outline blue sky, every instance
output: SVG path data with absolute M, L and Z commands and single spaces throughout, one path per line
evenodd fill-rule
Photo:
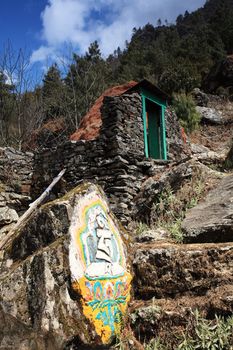
M 139 27 L 149 22 L 155 25 L 160 17 L 163 21 L 166 19 L 170 22 L 174 21 L 178 14 L 183 13 L 187 10 L 190 12 L 204 5 L 205 0 L 186 0 L 185 2 L 180 0 L 0 0 L 0 38 L 1 47 L 9 39 L 15 49 L 26 48 L 30 54 L 31 63 L 44 67 L 46 62 L 56 60 L 67 48 L 69 43 L 78 53 L 84 53 L 92 41 L 98 40 L 102 52 L 105 57 L 112 52 L 119 46 L 123 49 L 125 40 L 130 40 L 133 27 Z
M 0 0 L 0 41 L 2 45 L 8 40 L 10 40 L 15 48 L 26 47 L 30 50 L 36 49 L 41 43 L 40 33 L 42 26 L 41 18 L 40 15 L 47 3 L 47 0 Z

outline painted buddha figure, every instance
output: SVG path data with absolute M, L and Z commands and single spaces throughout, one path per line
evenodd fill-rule
M 98 213 L 95 218 L 95 230 L 89 236 L 87 240 L 88 246 L 90 263 L 87 267 L 85 273 L 86 277 L 88 277 L 92 279 L 96 277 L 115 277 L 124 274 L 124 269 L 119 263 L 120 258 L 119 247 L 116 239 L 114 234 L 111 230 L 109 226 L 106 218 L 103 213 Z

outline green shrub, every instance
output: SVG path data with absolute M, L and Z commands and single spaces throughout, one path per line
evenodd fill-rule
M 194 313 L 194 328 L 191 334 L 183 334 L 183 338 L 177 349 L 178 350 L 193 350 L 197 349 L 204 350 L 233 350 L 233 316 L 226 319 L 216 316 L 215 315 L 215 320 L 211 321 L 205 319 L 201 317 L 197 309 Z
M 190 133 L 198 128 L 201 118 L 200 114 L 196 111 L 196 106 L 191 96 L 184 93 L 174 95 L 173 104 L 174 111 L 175 111 L 179 119 L 181 124 L 184 128 L 187 133 Z
M 151 228 L 145 223 L 141 222 L 137 222 L 136 230 L 136 234 L 139 235 L 145 231 L 149 230 Z
M 164 346 L 159 338 L 158 339 L 154 339 L 150 341 L 150 343 L 145 346 L 145 350 L 167 350 L 166 347 L 167 346 Z
M 177 345 L 175 346 L 167 343 L 165 338 L 152 339 L 149 344 L 144 348 L 147 350 L 214 350 L 233 350 L 233 317 L 229 317 L 225 319 L 216 315 L 214 320 L 208 320 L 201 317 L 197 309 L 191 315 L 189 322 L 185 331 L 180 335 L 174 334 L 177 340 Z

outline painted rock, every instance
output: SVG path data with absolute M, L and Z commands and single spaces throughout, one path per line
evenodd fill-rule
M 130 299 L 131 274 L 127 269 L 127 262 L 125 249 L 120 230 L 116 220 L 110 211 L 104 195 L 98 187 L 92 185 L 87 188 L 85 193 L 77 197 L 69 231 L 70 236 L 69 255 L 69 260 L 71 275 L 72 286 L 75 292 L 80 296 L 84 314 L 88 320 L 92 323 L 103 344 L 108 344 L 120 332 L 123 319 L 127 309 L 127 305 Z

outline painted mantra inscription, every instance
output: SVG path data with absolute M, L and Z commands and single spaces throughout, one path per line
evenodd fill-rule
M 69 257 L 72 280 L 72 286 L 82 297 L 82 303 L 84 315 L 94 324 L 97 333 L 101 338 L 103 343 L 106 344 L 110 342 L 112 338 L 120 332 L 123 317 L 126 311 L 130 296 L 130 283 L 132 278 L 130 274 L 126 269 L 126 259 L 120 234 L 109 212 L 107 204 L 96 189 L 79 199 L 75 207 L 73 218 L 70 229 L 71 240 L 69 251 Z

